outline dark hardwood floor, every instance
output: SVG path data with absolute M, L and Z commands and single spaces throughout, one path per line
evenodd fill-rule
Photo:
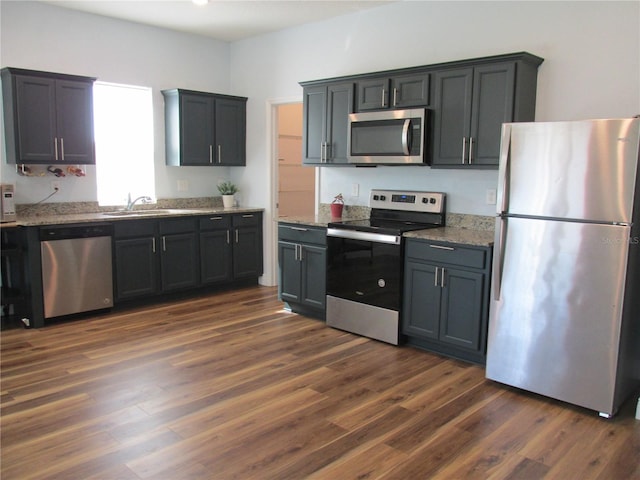
M 592 412 L 486 381 L 483 368 L 407 347 L 399 348 L 326 327 L 322 322 L 282 311 L 275 288 L 251 287 L 235 291 L 49 325 L 42 329 L 9 329 L 1 333 L 1 479 L 298 479 L 475 479 L 640 479 L 640 421 L 635 421 L 635 400 L 629 401 L 615 418 L 605 421 Z

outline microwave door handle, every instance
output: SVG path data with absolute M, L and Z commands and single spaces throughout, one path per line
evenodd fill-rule
M 410 129 L 411 119 L 405 119 L 402 131 L 402 146 L 404 154 L 408 156 L 410 152 Z

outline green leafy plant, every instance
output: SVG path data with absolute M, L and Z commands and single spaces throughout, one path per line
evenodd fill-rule
M 237 186 L 230 181 L 223 181 L 225 182 L 220 182 L 217 186 L 218 190 L 221 195 L 232 195 L 239 191 L 238 190 Z

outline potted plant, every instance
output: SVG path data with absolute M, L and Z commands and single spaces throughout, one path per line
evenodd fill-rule
M 335 196 L 330 206 L 331 210 L 331 214 L 332 218 L 341 218 L 344 205 L 344 201 L 343 197 L 341 193 Z
M 238 190 L 237 186 L 230 181 L 224 181 L 219 183 L 217 187 L 219 192 L 222 196 L 224 208 L 229 208 L 233 207 L 234 203 L 234 195 Z

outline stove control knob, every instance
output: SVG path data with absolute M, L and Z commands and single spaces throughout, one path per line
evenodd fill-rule
M 435 204 L 436 203 L 436 199 L 434 198 L 430 198 L 429 202 L 432 204 Z
M 386 196 L 384 195 L 380 195 L 380 200 L 382 201 L 386 201 Z
M 373 195 L 373 199 L 377 201 L 378 200 L 380 199 L 379 195 L 375 194 Z
M 423 197 L 422 199 L 422 203 L 429 203 L 429 198 L 427 197 Z

